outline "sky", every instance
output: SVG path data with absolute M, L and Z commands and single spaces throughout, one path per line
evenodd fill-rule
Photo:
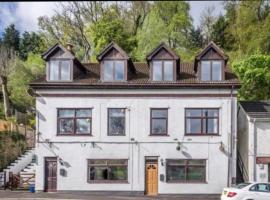
M 38 31 L 38 17 L 46 15 L 51 17 L 54 13 L 54 10 L 57 9 L 57 3 L 53 2 L 0 2 L 0 34 L 2 33 L 5 27 L 12 23 L 14 23 L 16 27 L 20 32 L 29 31 Z M 214 15 L 218 15 L 223 12 L 222 5 L 222 1 L 190 1 L 190 13 L 193 19 L 194 26 L 198 26 L 200 21 L 200 16 L 205 7 L 210 6 L 215 6 L 215 10 Z

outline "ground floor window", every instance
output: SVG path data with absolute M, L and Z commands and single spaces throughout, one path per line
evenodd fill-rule
M 166 162 L 166 178 L 167 182 L 205 182 L 206 176 L 206 160 L 197 160 L 191 159 L 193 160 L 175 159 L 168 159 Z
M 125 159 L 95 159 L 97 160 L 90 159 L 92 160 L 88 160 L 88 182 L 126 182 L 128 177 L 128 161 Z

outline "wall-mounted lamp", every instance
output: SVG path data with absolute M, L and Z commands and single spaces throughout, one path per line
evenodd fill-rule
M 179 142 L 177 142 L 176 150 L 179 151 L 181 150 L 181 143 Z
M 165 162 L 163 158 L 161 158 L 160 161 L 162 166 L 166 165 L 165 164 Z
M 223 143 L 224 142 L 220 142 L 220 146 L 219 147 L 220 151 L 224 152 L 225 151 L 225 147 Z

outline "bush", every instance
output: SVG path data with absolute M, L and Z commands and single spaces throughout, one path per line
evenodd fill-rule
M 17 157 L 23 153 L 24 153 L 27 148 L 27 144 L 26 141 L 25 136 L 19 133 L 15 132 L 11 132 L 3 131 L 5 132 L 0 132 L 0 171 L 4 169 L 8 165 L 15 160 L 16 160 Z

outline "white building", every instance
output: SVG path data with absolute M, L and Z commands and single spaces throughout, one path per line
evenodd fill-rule
M 102 191 L 136 193 L 153 195 L 160 194 L 182 194 L 186 193 L 201 194 L 220 193 L 223 187 L 230 185 L 235 181 L 236 173 L 236 128 L 237 89 L 240 85 L 236 77 L 231 73 L 226 65 L 228 59 L 224 54 L 212 41 L 195 59 L 194 63 L 182 63 L 177 55 L 164 44 L 160 45 L 147 56 L 147 63 L 134 63 L 122 49 L 114 43 L 109 44 L 96 59 L 100 62 L 82 64 L 75 58 L 70 45 L 66 48 L 57 44 L 47 51 L 43 56 L 47 63 L 47 76 L 32 83 L 31 87 L 34 91 L 36 98 L 37 120 L 37 136 L 36 153 L 37 157 L 36 186 L 36 191 Z
M 238 176 L 245 181 L 270 182 L 270 101 L 242 101 L 239 103 L 238 122 L 238 148 L 239 172 Z

